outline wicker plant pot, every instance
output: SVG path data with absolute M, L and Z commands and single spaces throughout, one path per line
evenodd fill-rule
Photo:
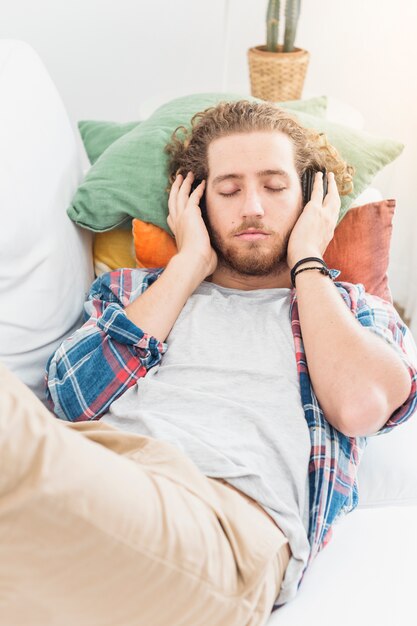
M 291 52 L 282 52 L 283 45 L 278 46 L 278 52 L 270 52 L 266 50 L 266 46 L 256 46 L 248 50 L 248 55 L 251 89 L 251 95 L 258 98 L 271 101 L 282 101 L 300 99 L 310 56 L 308 51 L 298 48 Z

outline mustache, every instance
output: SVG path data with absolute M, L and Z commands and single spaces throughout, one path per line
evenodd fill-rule
M 262 225 L 261 223 L 257 222 L 246 222 L 235 229 L 232 233 L 234 235 L 238 234 L 247 230 L 251 228 L 262 231 L 268 234 L 274 234 L 274 232 L 267 228 Z

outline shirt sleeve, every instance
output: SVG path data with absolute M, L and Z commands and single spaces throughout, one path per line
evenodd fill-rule
M 138 327 L 126 316 L 124 308 L 148 288 L 159 276 L 164 268 L 157 268 L 153 271 L 129 268 L 109 272 L 96 279 L 93 283 L 84 306 L 84 324 L 63 342 L 47 362 L 45 380 L 47 404 L 57 417 L 70 421 L 78 421 L 98 419 L 107 411 L 110 405 L 150 369 L 158 364 L 167 349 L 167 344 L 158 340 Z
M 367 293 L 362 284 L 338 283 L 344 287 L 342 295 L 361 325 L 378 335 L 392 347 L 400 357 L 406 366 L 409 373 L 411 384 L 410 394 L 404 403 L 394 411 L 384 426 L 370 436 L 377 436 L 389 432 L 395 427 L 409 419 L 417 411 L 417 348 L 410 329 L 403 321 L 393 305 L 380 297 Z

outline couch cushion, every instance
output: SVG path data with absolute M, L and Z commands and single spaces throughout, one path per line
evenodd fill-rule
M 365 510 L 355 510 L 342 518 L 333 528 L 333 538 L 313 562 L 302 581 L 297 595 L 293 600 L 274 612 L 268 620 L 265 626 L 350 626 L 353 622 L 361 626 L 414 626 L 417 620 L 414 599 L 415 575 L 415 565 L 417 558 L 417 535 L 415 531 L 417 520 L 417 506 L 409 507 L 396 506 L 383 509 Z
M 0 267 L 0 360 L 13 371 L 43 400 L 43 369 L 49 356 L 80 321 L 83 303 L 90 284 L 94 278 L 91 254 L 91 234 L 78 228 L 67 216 L 66 209 L 82 178 L 81 157 L 76 143 L 75 134 L 56 88 L 35 51 L 25 42 L 14 40 L 0 40 L 0 192 L 0 205 L 2 209 L 2 223 L 0 231 L 0 248 L 2 256 Z

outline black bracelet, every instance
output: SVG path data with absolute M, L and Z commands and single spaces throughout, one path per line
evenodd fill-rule
M 327 275 L 328 276 L 333 280 L 333 279 L 329 270 L 327 269 L 329 268 L 321 267 L 308 267 L 306 268 L 302 268 L 295 272 L 294 276 L 295 276 L 304 271 L 311 270 L 316 269 L 314 270 L 319 270 L 323 275 Z
M 292 286 L 295 287 L 295 271 L 299 266 L 305 262 L 312 261 L 316 261 L 320 263 L 327 269 L 328 269 L 327 265 L 323 259 L 315 257 L 308 257 L 303 259 L 302 259 L 295 264 L 290 273 Z

